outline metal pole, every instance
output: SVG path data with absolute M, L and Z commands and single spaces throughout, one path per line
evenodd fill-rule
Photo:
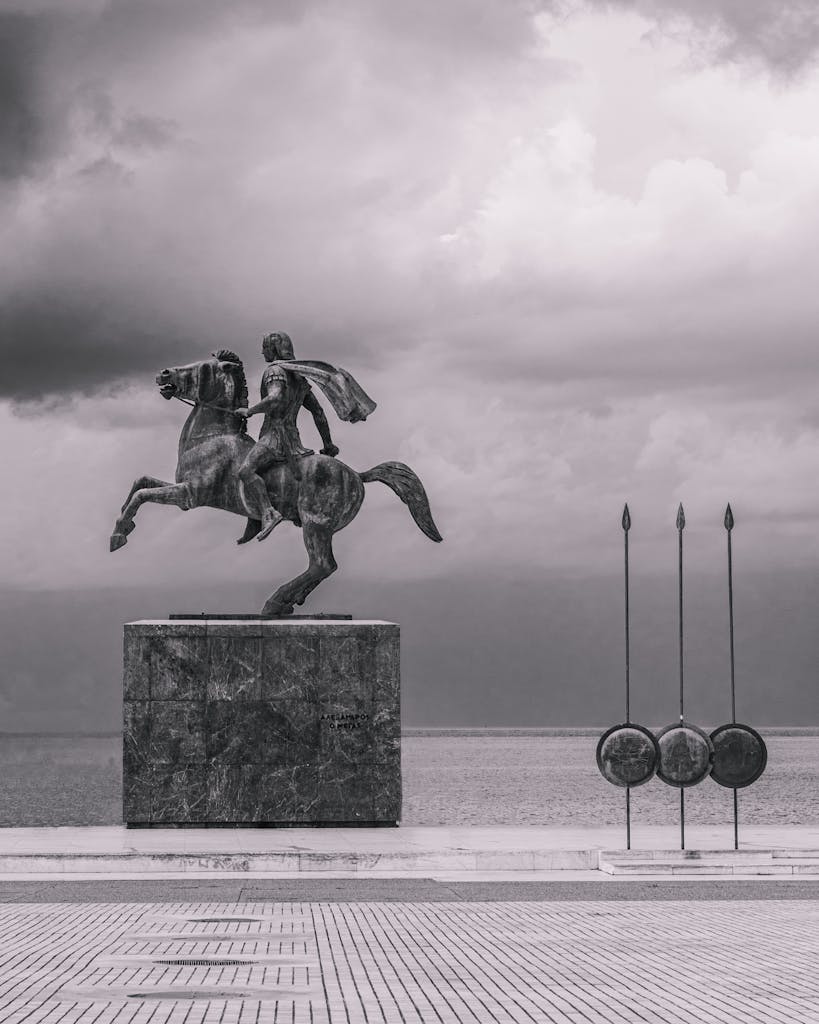
M 624 582 L 625 598 L 624 602 L 625 612 L 625 683 L 626 705 L 626 723 L 630 723 L 630 616 L 629 593 L 629 532 L 631 524 L 629 509 L 627 503 L 623 510 L 622 524 L 624 535 Z
M 684 722 L 684 660 L 683 597 L 683 530 L 685 526 L 685 517 L 683 507 L 680 502 L 678 510 L 676 524 L 678 531 L 678 584 L 679 606 L 679 688 L 680 724 Z M 684 788 L 680 787 L 680 822 L 681 850 L 685 850 L 685 811 Z
M 728 577 L 729 622 L 730 664 L 731 698 L 731 716 L 732 724 L 736 724 L 735 673 L 734 626 L 733 601 L 733 573 L 732 550 L 732 530 L 734 526 L 734 520 L 730 503 L 728 503 L 725 514 L 724 523 L 727 533 Z M 734 848 L 738 851 L 738 793 L 735 787 L 733 793 L 734 839 Z
M 631 809 L 630 788 L 626 787 L 626 821 L 627 843 L 627 850 L 631 850 Z
M 682 503 L 678 510 L 676 524 L 678 531 L 678 570 L 679 624 L 679 692 L 680 722 L 684 721 L 684 674 L 683 631 L 683 531 L 685 524 L 685 518 Z
M 625 683 L 626 695 L 625 700 L 626 724 L 630 723 L 630 627 L 629 584 L 629 531 L 631 524 L 629 509 L 625 503 L 622 519 L 622 526 L 624 533 L 624 572 L 625 594 Z M 627 849 L 631 850 L 631 811 L 630 788 L 626 786 L 626 827 Z
M 736 724 L 735 677 L 734 626 L 733 603 L 733 573 L 732 550 L 732 531 L 734 523 L 730 502 L 726 509 L 724 524 L 727 532 L 728 574 L 729 620 L 730 666 L 731 694 L 731 706 L 732 724 Z

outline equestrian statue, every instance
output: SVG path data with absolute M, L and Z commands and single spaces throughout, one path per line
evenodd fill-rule
M 364 421 L 376 405 L 347 371 L 320 361 L 296 361 L 291 339 L 282 331 L 264 337 L 261 349 L 267 365 L 261 381 L 261 401 L 249 408 L 247 383 L 242 362 L 234 352 L 223 348 L 204 361 L 162 370 L 155 379 L 163 399 L 175 398 L 192 406 L 179 438 L 177 471 L 174 484 L 146 475 L 135 480 L 110 539 L 111 552 L 122 547 L 135 527 L 135 514 L 144 502 L 171 504 L 185 510 L 197 507 L 215 507 L 247 518 L 239 544 L 264 539 L 285 519 L 301 528 L 310 563 L 304 573 L 280 586 L 265 603 L 261 616 L 286 616 L 337 568 L 332 549 L 332 535 L 349 524 L 362 506 L 365 482 L 379 481 L 389 486 L 408 507 L 413 519 L 425 535 L 435 542 L 443 540 L 434 522 L 423 485 L 411 468 L 400 462 L 384 462 L 360 474 L 336 458 L 339 450 L 333 443 L 327 418 L 311 386 L 316 383 L 342 421 Z M 311 414 L 324 446 L 318 454 L 302 445 L 296 417 L 303 407 Z M 265 414 L 257 442 L 248 435 L 247 420 L 255 414 Z

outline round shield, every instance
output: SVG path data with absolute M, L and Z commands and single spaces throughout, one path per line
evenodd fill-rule
M 711 734 L 714 751 L 712 778 L 720 785 L 727 788 L 737 789 L 749 786 L 759 778 L 765 769 L 767 761 L 767 751 L 765 742 L 757 731 L 746 725 L 733 723 L 718 727 Z
M 711 772 L 714 749 L 710 737 L 701 728 L 685 722 L 678 722 L 663 728 L 657 735 L 657 742 L 659 750 L 658 778 L 670 786 L 684 788 L 698 784 Z
M 612 727 L 601 736 L 597 746 L 597 762 L 600 772 L 606 780 L 615 785 L 626 788 L 633 788 L 648 782 L 655 774 L 659 758 L 657 743 L 652 733 L 644 727 L 630 723 Z

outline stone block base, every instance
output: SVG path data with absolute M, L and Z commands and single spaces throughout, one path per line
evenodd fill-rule
M 401 813 L 399 626 L 379 621 L 276 620 L 268 621 L 210 620 L 151 620 L 126 624 L 124 639 L 124 700 L 123 817 L 130 826 L 330 825 L 397 824 Z

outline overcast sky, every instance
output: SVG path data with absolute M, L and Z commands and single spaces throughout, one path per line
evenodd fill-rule
M 183 406 L 160 400 L 152 379 L 158 370 L 230 346 L 243 357 L 254 392 L 261 372 L 260 339 L 270 329 L 288 330 L 301 357 L 338 362 L 354 373 L 379 406 L 366 424 L 331 424 L 343 458 L 359 470 L 391 458 L 412 464 L 426 485 L 445 544 L 431 545 L 387 489 L 371 486 L 360 518 L 336 542 L 340 573 L 328 586 L 337 604 L 349 587 L 401 582 L 591 580 L 620 570 L 622 502 L 631 503 L 635 572 L 674 574 L 676 503 L 685 503 L 690 571 L 723 571 L 725 501 L 735 507 L 738 572 L 809 571 L 819 568 L 819 350 L 814 337 L 819 310 L 819 70 L 819 16 L 814 0 L 555 1 L 415 0 L 411 3 L 233 0 L 0 0 L 0 348 L 0 457 L 5 485 L 0 510 L 0 561 L 6 591 L 189 584 L 197 606 L 229 581 L 246 578 L 256 601 L 304 563 L 303 547 L 292 527 L 281 527 L 265 545 L 233 546 L 242 523 L 222 513 L 145 507 L 126 549 L 108 554 L 108 535 L 133 478 L 144 473 L 172 479 Z

